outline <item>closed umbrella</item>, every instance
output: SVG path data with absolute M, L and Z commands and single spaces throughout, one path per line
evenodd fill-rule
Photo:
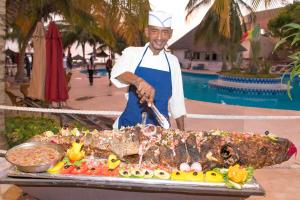
M 58 30 L 56 25 L 54 22 L 50 22 L 47 33 L 46 38 L 46 64 L 47 68 L 46 73 L 45 98 L 48 102 L 64 102 L 69 98 L 68 94 L 67 85 L 65 74 L 63 67 L 63 48 L 62 44 L 61 35 Z
M 33 43 L 34 47 L 33 62 L 32 70 L 29 88 L 28 89 L 28 96 L 34 99 L 44 100 L 45 98 L 45 86 L 46 64 L 46 51 L 45 30 L 43 25 L 42 22 L 38 22 L 35 30 L 33 34 Z

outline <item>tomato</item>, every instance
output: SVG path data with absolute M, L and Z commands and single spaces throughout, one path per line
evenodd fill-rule
M 100 168 L 99 168 L 91 167 L 93 168 L 89 168 L 85 173 L 87 175 L 89 175 L 94 176 L 99 175 L 100 172 Z
M 73 170 L 75 166 L 71 165 L 66 165 L 61 169 L 60 169 L 59 173 L 62 174 L 70 174 L 72 170 Z
M 103 176 L 105 176 L 105 172 L 108 170 L 108 166 L 107 166 L 103 164 L 99 164 L 97 168 L 98 170 L 98 175 Z
M 113 170 L 109 170 L 109 175 L 112 176 L 118 176 L 119 172 L 119 168 L 120 167 L 116 168 Z
M 99 175 L 104 176 L 117 176 L 119 172 L 119 167 L 116 168 L 112 170 L 107 167 L 109 166 L 102 166 L 101 170 L 99 174 Z
M 87 167 L 86 163 L 83 163 L 79 166 L 75 166 L 75 167 L 71 172 L 71 174 L 77 175 L 84 174 L 85 174 L 85 173 L 88 169 L 88 165 Z

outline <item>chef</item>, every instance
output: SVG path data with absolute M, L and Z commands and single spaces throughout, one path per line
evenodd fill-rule
M 168 112 L 170 107 L 171 116 L 176 120 L 177 128 L 184 131 L 184 117 L 186 113 L 183 90 L 181 70 L 178 60 L 175 56 L 165 50 L 165 46 L 172 35 L 171 22 L 172 18 L 170 14 L 162 11 L 149 11 L 148 25 L 145 29 L 145 34 L 149 41 L 144 47 L 129 47 L 124 50 L 121 57 L 117 61 L 112 70 L 111 76 L 111 80 L 114 85 L 119 88 L 124 87 L 129 87 L 128 96 L 128 101 L 124 111 L 112 127 L 117 128 L 129 126 L 133 126 L 144 121 L 142 116 L 146 116 L 146 124 L 151 124 L 158 125 L 157 119 L 150 107 L 153 103 L 163 115 L 169 120 Z

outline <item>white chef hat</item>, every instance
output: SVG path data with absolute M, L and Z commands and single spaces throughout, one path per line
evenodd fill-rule
M 172 15 L 169 11 L 168 13 L 168 8 L 171 0 L 163 0 L 165 1 L 157 0 L 149 0 L 150 8 L 151 6 L 151 11 L 149 12 L 148 25 L 156 26 L 161 27 L 171 27 L 172 17 Z
M 173 16 L 169 13 L 162 11 L 151 11 L 149 12 L 148 25 L 162 27 L 171 27 L 172 17 Z

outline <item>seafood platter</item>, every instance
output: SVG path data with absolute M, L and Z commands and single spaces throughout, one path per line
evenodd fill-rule
M 6 158 L 14 166 L 8 171 L 8 176 L 13 177 L 72 180 L 91 180 L 109 182 L 115 182 L 127 184 L 156 185 L 180 187 L 190 187 L 225 188 L 231 190 L 256 189 L 260 187 L 253 177 L 253 171 L 259 168 L 279 164 L 291 158 L 297 151 L 295 145 L 287 139 L 278 137 L 270 133 L 260 134 L 251 133 L 229 132 L 217 130 L 207 131 L 181 131 L 177 129 L 164 129 L 158 126 L 140 124 L 133 127 L 127 127 L 116 130 L 91 131 L 65 127 L 55 134 L 50 131 L 35 136 L 28 141 L 7 151 Z

